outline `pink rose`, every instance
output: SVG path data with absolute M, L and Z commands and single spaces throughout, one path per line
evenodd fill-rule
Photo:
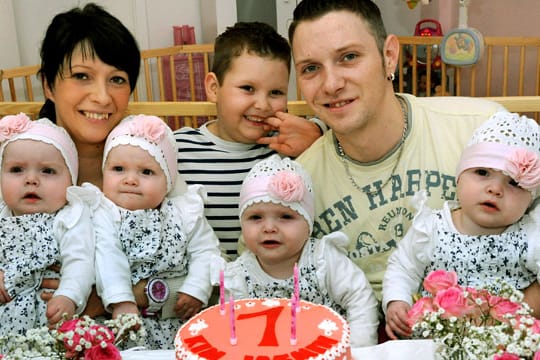
M 506 314 L 514 314 L 523 307 L 519 304 L 511 301 L 507 299 L 495 296 L 490 297 L 490 315 L 497 320 L 505 322 L 509 319 L 504 318 Z
M 303 198 L 305 190 L 305 186 L 301 176 L 290 171 L 284 171 L 280 171 L 273 175 L 268 185 L 268 189 L 271 196 L 288 202 L 295 201 L 301 201 Z
M 80 321 L 80 319 L 76 318 L 77 319 L 73 319 L 66 321 L 64 321 L 58 329 L 58 332 L 64 333 L 75 330 L 77 328 Z
M 32 125 L 32 121 L 27 115 L 23 113 L 19 113 L 18 115 L 10 115 L 3 117 L 0 121 L 0 142 L 4 141 L 9 139 L 15 135 L 23 132 L 27 130 Z
M 434 302 L 436 306 L 445 310 L 445 313 L 440 316 L 444 318 L 448 318 L 452 316 L 461 317 L 471 312 L 472 309 L 469 305 L 467 299 L 464 295 L 463 290 L 459 287 L 451 287 L 446 289 L 438 291 L 435 297 Z
M 411 309 L 407 312 L 408 318 L 408 323 L 411 328 L 415 324 L 421 320 L 426 312 L 433 312 L 434 310 L 433 303 L 433 299 L 430 297 L 423 297 L 415 302 Z
M 540 360 L 540 350 L 539 350 L 535 352 L 533 360 Z
M 140 137 L 142 137 L 149 141 L 154 143 L 158 143 L 165 135 L 165 130 L 166 124 L 159 118 L 155 116 L 138 115 L 135 119 L 129 123 L 129 128 L 130 134 Z
M 508 353 L 509 352 L 505 352 L 502 354 L 498 354 L 494 355 L 493 360 L 520 360 L 520 357 L 514 354 Z
M 426 291 L 435 296 L 437 292 L 457 285 L 457 274 L 452 271 L 448 272 L 444 270 L 437 270 L 429 273 L 424 280 L 423 285 Z
M 467 287 L 466 290 L 468 293 L 468 298 L 470 302 L 477 305 L 472 309 L 471 315 L 475 317 L 479 317 L 483 314 L 489 312 L 491 295 L 488 290 L 484 289 L 478 289 L 470 287 Z
M 505 172 L 517 182 L 519 186 L 527 190 L 532 190 L 536 188 L 540 185 L 540 160 L 538 154 L 523 148 L 518 148 L 510 154 L 506 164 Z
M 104 347 L 100 345 L 94 345 L 89 349 L 85 351 L 84 360 L 121 360 L 122 358 L 120 353 L 118 349 L 114 345 L 110 343 L 106 343 Z

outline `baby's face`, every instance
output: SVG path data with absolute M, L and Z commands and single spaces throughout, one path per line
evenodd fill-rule
M 128 210 L 149 209 L 153 209 L 159 206 L 167 194 L 167 179 L 165 174 L 157 161 L 145 150 L 137 146 L 129 145 L 120 145 L 113 148 L 108 154 L 103 171 L 103 191 L 106 197 L 113 201 L 117 205 Z
M 476 167 L 465 170 L 459 175 L 457 186 L 457 194 L 460 204 L 460 209 L 452 216 L 459 231 L 466 234 L 473 235 L 499 234 L 522 217 L 531 203 L 532 197 L 530 192 L 522 188 L 511 177 L 496 169 Z
M 264 129 L 264 121 L 269 117 L 274 116 L 277 111 L 285 111 L 287 104 L 287 97 L 289 74 L 287 66 L 283 61 L 259 56 L 253 54 L 245 53 L 234 59 L 221 84 L 217 80 L 213 74 L 208 74 L 206 83 L 208 99 L 217 103 L 218 120 L 215 126 L 209 128 L 214 134 L 227 141 L 249 144 L 253 144 L 261 137 L 266 135 L 268 131 Z
M 2 191 L 2 196 L 5 202 L 14 215 L 18 215 L 34 213 L 52 213 L 62 208 L 66 203 L 66 190 L 72 183 L 71 175 L 63 157 L 59 150 L 55 146 L 39 141 L 27 139 L 14 141 L 6 146 L 3 155 L 0 179 L 0 184 Z
M 256 255 L 262 267 L 266 270 L 274 264 L 290 262 L 291 263 L 298 261 L 304 245 L 309 236 L 309 226 L 305 218 L 296 211 L 283 205 L 267 202 L 262 203 L 256 203 L 246 208 L 242 214 L 241 218 L 242 234 L 246 244 L 246 247 Z

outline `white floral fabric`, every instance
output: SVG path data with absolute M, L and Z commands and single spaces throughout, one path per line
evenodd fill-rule
M 540 266 L 540 206 L 535 206 L 516 223 L 511 225 L 501 235 L 492 235 L 472 236 L 459 233 L 452 222 L 451 211 L 459 206 L 455 201 L 445 202 L 441 210 L 433 210 L 425 205 L 425 194 L 419 192 L 414 199 L 419 210 L 415 217 L 411 228 L 389 259 L 388 267 L 383 284 L 383 309 L 386 309 L 388 302 L 395 300 L 404 301 L 412 305 L 412 295 L 422 291 L 422 281 L 430 271 L 440 269 L 457 272 L 460 285 L 478 287 L 493 283 L 496 278 L 501 278 L 518 289 L 523 289 L 538 279 Z
M 4 202 L 0 203 L 0 269 L 4 274 L 4 284 L 13 301 L 0 305 L 0 336 L 12 332 L 23 334 L 29 329 L 47 324 L 46 312 L 46 304 L 40 297 L 42 279 L 47 278 L 60 278 L 60 283 L 54 294 L 67 296 L 77 304 L 77 312 L 81 312 L 84 308 L 94 282 L 94 239 L 90 214 L 90 209 L 93 205 L 90 195 L 79 187 L 73 186 L 67 190 L 68 203 L 56 213 L 41 213 L 13 216 Z M 51 265 L 62 266 L 61 275 L 49 269 Z

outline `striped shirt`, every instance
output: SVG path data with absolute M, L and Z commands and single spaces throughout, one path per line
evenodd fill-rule
M 220 241 L 221 251 L 233 260 L 238 254 L 238 241 L 241 232 L 238 207 L 239 195 L 242 182 L 255 163 L 276 153 L 265 145 L 236 143 L 224 140 L 212 134 L 207 127 L 207 123 L 196 129 L 187 127 L 174 131 L 178 152 L 177 160 L 179 173 L 184 177 L 188 185 L 195 184 L 200 184 L 204 186 L 208 196 L 205 206 L 205 215 Z

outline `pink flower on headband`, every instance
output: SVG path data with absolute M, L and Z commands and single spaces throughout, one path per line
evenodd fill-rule
M 506 170 L 505 172 L 517 182 L 519 186 L 527 190 L 532 190 L 540 185 L 540 160 L 538 156 L 535 152 L 520 148 L 512 152 L 509 157 L 506 164 Z
M 268 185 L 268 190 L 271 196 L 286 201 L 290 202 L 295 201 L 301 201 L 303 198 L 305 190 L 305 186 L 301 176 L 290 171 L 280 171 L 273 175 Z
M 135 136 L 142 137 L 149 141 L 154 143 L 158 143 L 165 135 L 165 126 L 166 126 L 162 120 L 156 117 L 150 116 L 144 116 L 144 119 L 137 119 L 141 121 L 131 121 L 129 125 L 129 130 L 130 134 Z
M 0 122 L 0 141 L 4 141 L 9 139 L 15 135 L 24 132 L 31 127 L 32 121 L 27 115 L 23 113 L 19 113 L 18 115 L 9 115 L 2 118 Z

